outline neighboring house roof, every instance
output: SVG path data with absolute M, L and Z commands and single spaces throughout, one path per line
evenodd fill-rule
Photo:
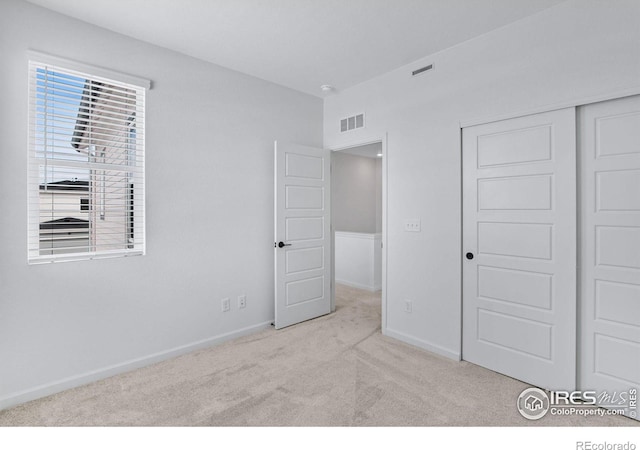
M 71 217 L 64 217 L 66 218 L 57 219 L 45 222 L 40 223 L 40 229 L 48 229 L 53 230 L 58 229 L 81 228 L 89 228 L 89 222 L 90 221 Z
M 59 181 L 43 184 L 40 185 L 40 190 L 54 190 L 77 191 L 89 191 L 89 181 L 77 180 L 62 180 L 64 181 Z
M 91 143 L 99 148 L 109 145 L 130 128 L 136 114 L 135 109 L 136 105 L 135 92 L 130 89 L 88 79 L 84 86 L 82 99 L 80 103 L 71 145 L 79 152 L 86 153 Z

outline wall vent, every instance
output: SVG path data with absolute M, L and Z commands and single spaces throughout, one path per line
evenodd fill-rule
M 364 112 L 356 115 L 341 119 L 340 122 L 340 132 L 345 132 L 354 130 L 360 128 L 364 128 Z
M 429 64 L 429 65 L 423 67 L 415 70 L 412 72 L 412 76 L 415 76 L 423 73 L 427 71 L 432 70 L 434 66 L 433 64 Z

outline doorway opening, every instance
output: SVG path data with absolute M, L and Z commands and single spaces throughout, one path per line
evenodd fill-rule
M 381 332 L 386 335 L 386 297 L 387 169 L 387 149 L 386 138 L 341 148 L 323 149 L 287 142 L 274 142 L 274 266 L 275 328 L 279 329 L 328 314 L 336 310 L 336 287 L 335 232 L 369 234 L 370 248 L 368 263 L 371 267 L 370 278 L 366 283 L 351 283 L 353 287 L 366 288 L 373 293 L 369 296 L 379 298 L 380 324 Z M 338 219 L 338 230 L 334 226 L 334 198 L 340 201 L 345 194 L 342 189 L 332 190 L 332 160 L 336 158 L 337 172 L 342 169 L 341 158 L 360 157 L 359 152 L 368 152 L 364 162 L 360 162 L 359 167 L 370 167 L 370 178 L 366 182 L 370 193 L 366 200 L 357 201 L 339 209 L 347 210 L 346 225 Z M 352 225 L 364 218 L 368 224 L 363 229 Z M 366 202 L 370 211 L 366 215 L 359 210 Z M 346 178 L 349 184 L 356 175 L 352 172 Z M 338 280 L 344 283 L 347 279 L 338 274 Z
M 384 141 L 378 141 L 334 150 L 332 154 L 332 173 L 331 178 L 332 192 L 333 274 L 333 299 L 332 310 L 335 310 L 335 288 L 336 284 L 365 290 L 382 296 L 382 328 L 384 333 L 385 311 L 386 260 L 385 256 L 386 178 L 386 151 Z

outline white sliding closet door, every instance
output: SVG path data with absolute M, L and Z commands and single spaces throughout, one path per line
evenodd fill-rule
M 576 374 L 576 170 L 575 108 L 554 111 L 470 127 L 463 130 L 463 283 L 463 359 L 540 387 L 555 390 L 575 390 Z
M 583 390 L 595 390 L 604 396 L 599 398 L 602 406 L 627 408 L 627 416 L 636 417 L 637 410 L 629 405 L 629 390 L 640 390 L 640 95 L 622 99 L 588 105 L 579 109 L 580 140 L 581 200 L 580 232 L 581 236 L 581 313 L 579 387 Z

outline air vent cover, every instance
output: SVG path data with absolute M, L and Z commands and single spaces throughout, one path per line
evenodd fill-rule
M 412 71 L 412 76 L 415 76 L 423 73 L 427 71 L 432 70 L 434 66 L 433 64 L 429 64 L 429 65 L 423 67 Z
M 356 115 L 341 119 L 340 122 L 340 132 L 345 132 L 364 127 L 364 112 Z

